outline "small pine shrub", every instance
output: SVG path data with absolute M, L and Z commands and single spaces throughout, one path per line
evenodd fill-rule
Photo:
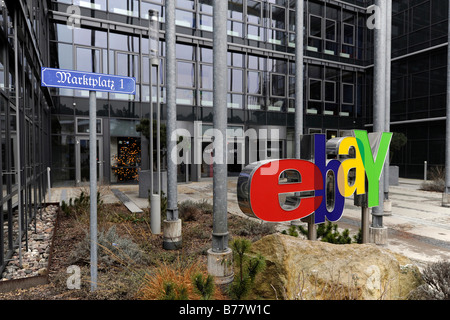
M 348 244 L 352 243 L 352 239 L 349 235 L 349 230 L 345 229 L 341 234 L 338 230 L 338 225 L 332 223 L 328 221 L 326 224 L 320 224 L 317 228 L 317 239 L 326 242 L 336 244 Z M 308 235 L 308 230 L 302 226 L 298 226 L 300 232 L 304 235 Z
M 290 236 L 297 237 L 299 236 L 299 232 L 298 234 L 297 229 L 295 225 L 293 225 L 288 228 L 290 229 L 284 230 L 282 232 L 282 234 L 288 235 Z
M 182 285 L 178 285 L 171 281 L 168 281 L 163 284 L 163 293 L 161 299 L 162 300 L 189 300 L 188 294 L 188 290 L 185 285 L 181 284 Z
M 214 285 L 214 279 L 211 275 L 207 275 L 205 278 L 202 273 L 198 273 L 194 275 L 193 282 L 195 292 L 202 296 L 202 300 L 209 300 L 212 296 L 213 295 L 215 286 Z
M 239 271 L 235 277 L 229 289 L 230 297 L 235 300 L 245 299 L 250 293 L 256 277 L 266 266 L 265 259 L 260 253 L 255 256 L 250 256 L 251 242 L 244 238 L 235 238 L 230 245 L 233 251 L 233 258 Z

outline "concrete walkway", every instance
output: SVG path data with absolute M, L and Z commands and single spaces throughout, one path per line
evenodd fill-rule
M 442 194 L 418 190 L 422 181 L 418 180 L 400 179 L 400 186 L 390 186 L 390 198 L 392 202 L 392 215 L 383 217 L 384 224 L 388 229 L 388 249 L 404 254 L 417 263 L 421 269 L 428 263 L 443 260 L 450 260 L 450 208 L 441 207 Z M 148 199 L 138 197 L 139 189 L 137 185 L 114 185 L 110 186 L 100 186 L 101 199 L 106 203 L 112 203 L 120 201 L 111 190 L 115 189 L 119 190 L 138 207 L 142 209 L 148 208 Z M 178 202 L 190 199 L 195 201 L 206 199 L 212 203 L 213 196 L 212 187 L 212 178 L 200 182 L 178 185 Z M 351 235 L 356 234 L 360 227 L 361 209 L 353 205 L 353 198 L 346 199 L 344 215 L 338 224 L 341 229 L 346 228 L 350 230 Z M 88 187 L 80 188 L 51 188 L 51 202 L 67 201 L 78 196 L 83 189 L 85 193 L 89 192 Z M 237 178 L 228 178 L 228 213 L 244 216 L 241 212 L 237 203 L 236 188 Z M 283 230 L 288 228 L 290 224 L 286 223 L 277 225 L 277 230 Z

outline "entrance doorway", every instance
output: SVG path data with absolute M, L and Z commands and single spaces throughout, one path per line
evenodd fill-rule
M 79 186 L 88 185 L 90 178 L 90 167 L 89 142 L 89 138 L 85 137 L 77 137 L 76 140 L 76 185 Z M 99 138 L 97 138 L 97 162 L 97 182 L 101 183 L 103 179 L 103 151 L 102 140 Z

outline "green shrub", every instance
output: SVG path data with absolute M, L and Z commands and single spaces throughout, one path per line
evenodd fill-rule
M 266 267 L 265 259 L 260 253 L 255 256 L 250 256 L 249 253 L 251 249 L 251 241 L 244 238 L 237 238 L 232 241 L 230 245 L 233 251 L 233 257 L 239 271 L 235 277 L 229 289 L 230 297 L 235 300 L 245 299 L 250 293 L 253 286 L 256 275 Z
M 193 283 L 195 292 L 199 294 L 202 298 L 204 300 L 209 300 L 212 296 L 213 295 L 215 286 L 214 285 L 214 279 L 211 275 L 207 275 L 205 278 L 202 273 L 199 273 L 195 274 L 192 281 Z
M 349 235 L 349 230 L 345 229 L 342 234 L 337 230 L 339 226 L 328 221 L 326 224 L 320 224 L 317 228 L 317 239 L 322 241 L 331 243 L 336 244 L 348 244 L 352 243 L 352 239 Z M 308 235 L 308 230 L 302 226 L 298 226 L 300 232 L 304 235 Z
M 164 291 L 161 300 L 189 300 L 188 295 L 188 289 L 183 285 L 179 285 L 177 286 L 174 282 L 170 281 L 168 281 L 164 283 L 163 288 Z

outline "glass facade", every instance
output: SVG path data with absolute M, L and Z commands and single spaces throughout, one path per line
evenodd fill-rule
M 47 64 L 49 58 L 47 29 L 49 21 L 44 4 L 40 1 L 0 1 L 0 113 L 1 153 L 0 162 L 1 172 L 0 187 L 2 191 L 0 198 L 0 206 L 2 211 L 0 215 L 0 275 L 19 244 L 19 230 L 22 231 L 24 241 L 28 241 L 27 227 L 36 216 L 38 208 L 42 207 L 47 189 L 47 169 L 50 165 L 50 109 L 51 101 L 50 92 L 40 86 L 40 75 L 41 67 Z M 54 161 L 65 161 L 62 149 L 67 147 L 68 140 L 60 140 L 55 143 L 61 149 Z M 70 124 L 66 123 L 59 131 L 68 131 Z
M 391 113 L 392 126 L 391 131 L 404 133 L 408 139 L 407 145 L 393 154 L 393 164 L 400 166 L 400 176 L 423 179 L 424 161 L 427 161 L 429 168 L 442 167 L 445 162 L 445 137 L 447 66 L 448 1 L 429 0 L 427 1 L 394 1 L 393 14 L 393 47 Z
M 136 132 L 112 134 L 112 123 L 119 121 L 134 126 L 138 119 L 148 117 L 150 97 L 156 102 L 157 89 L 156 80 L 160 81 L 160 95 L 164 111 L 165 95 L 164 81 L 165 75 L 164 60 L 165 52 L 164 35 L 160 35 L 161 62 L 158 76 L 154 67 L 150 72 L 148 61 L 148 10 L 158 10 L 162 30 L 164 30 L 165 15 L 164 0 L 106 0 L 89 2 L 64 0 L 52 1 L 54 38 L 50 40 L 53 67 L 137 77 L 137 96 L 97 93 L 98 103 L 97 115 L 103 119 L 103 131 L 98 136 L 109 143 L 103 143 L 104 182 L 116 182 L 113 172 L 118 143 L 112 137 L 138 137 Z M 230 0 L 228 7 L 228 40 L 230 44 L 228 55 L 228 93 L 229 123 L 246 127 L 273 126 L 283 128 L 293 128 L 292 115 L 295 111 L 295 1 L 279 0 Z M 305 83 L 305 110 L 311 126 L 324 132 L 330 125 L 336 132 L 363 125 L 365 114 L 365 66 L 370 58 L 363 41 L 367 32 L 364 23 L 366 14 L 361 1 L 349 1 L 349 5 L 309 0 L 305 2 L 305 72 L 308 79 Z M 213 103 L 212 0 L 176 0 L 177 48 L 177 84 L 176 97 L 179 122 L 203 121 L 211 124 Z M 79 90 L 52 89 L 54 103 L 52 114 L 56 126 L 65 128 L 65 121 L 75 124 L 78 118 L 88 115 L 87 92 Z M 77 163 L 66 164 L 54 161 L 55 169 L 62 176 L 54 175 L 53 183 L 67 183 L 68 177 L 76 177 Z M 66 12 L 70 4 L 80 6 L 82 15 L 91 18 L 83 20 L 79 28 L 68 26 Z M 52 138 L 66 148 L 80 135 L 75 129 L 69 132 L 52 130 Z
M 50 42 L 52 67 L 91 71 L 137 77 L 137 96 L 117 94 L 97 93 L 98 103 L 97 115 L 102 119 L 100 137 L 103 141 L 103 177 L 106 183 L 116 182 L 113 172 L 118 143 L 116 139 L 141 137 L 136 131 L 113 134 L 113 123 L 121 122 L 131 129 L 140 118 L 148 118 L 150 100 L 155 103 L 158 93 L 162 103 L 162 120 L 165 121 L 165 50 L 164 33 L 160 32 L 160 69 L 148 65 L 148 10 L 157 10 L 163 32 L 165 20 L 164 0 L 99 0 L 93 1 L 51 0 L 52 17 L 51 26 L 54 36 Z M 294 130 L 295 94 L 295 0 L 229 0 L 227 16 L 228 38 L 228 121 L 230 126 L 241 125 L 244 129 L 270 127 L 282 129 L 282 156 L 292 156 L 293 142 L 289 135 Z M 374 1 L 331 1 L 305 0 L 304 67 L 305 72 L 304 93 L 305 133 L 316 132 L 328 133 L 332 136 L 353 128 L 370 129 L 372 118 L 373 31 L 366 27 L 367 8 Z M 406 64 L 401 56 L 445 43 L 446 33 L 446 5 L 441 1 L 394 1 L 393 40 L 392 119 L 393 123 L 430 117 L 441 117 L 443 108 L 443 81 L 439 80 L 447 66 L 440 53 L 435 50 L 422 54 L 428 58 L 408 58 Z M 176 92 L 177 118 L 180 124 L 199 121 L 212 124 L 213 97 L 212 0 L 176 0 L 177 62 L 177 88 Z M 53 89 L 52 123 L 65 128 L 61 121 L 76 124 L 78 118 L 88 115 L 87 91 Z M 55 170 L 64 174 L 53 176 L 53 183 L 67 183 L 67 177 L 76 177 L 78 163 L 55 162 Z M 67 147 L 80 135 L 76 130 L 65 132 L 52 129 L 52 138 Z M 67 22 L 67 11 L 70 5 L 79 5 L 83 18 L 79 27 L 73 29 Z M 408 176 L 410 171 L 402 169 L 402 175 Z M 398 126 L 393 126 L 396 131 L 405 131 Z M 159 93 L 156 80 L 161 84 Z M 136 140 L 139 145 L 146 141 Z

